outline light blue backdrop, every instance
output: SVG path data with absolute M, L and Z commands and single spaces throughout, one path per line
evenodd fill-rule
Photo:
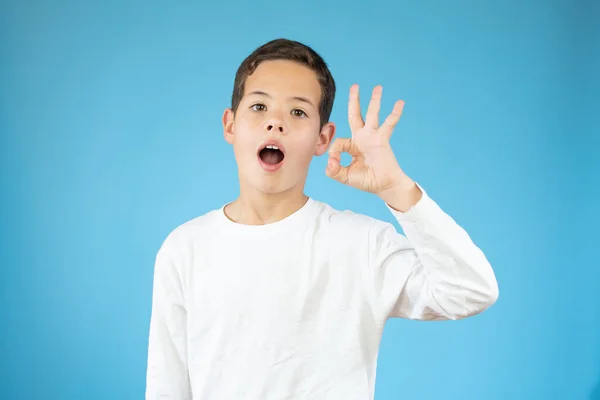
M 483 315 L 459 322 L 423 323 L 395 320 L 386 326 L 379 362 L 376 399 L 512 399 L 600 399 L 600 267 L 596 254 L 599 157 L 598 116 L 599 71 L 600 9 L 594 1 L 444 1 L 286 2 L 282 1 L 174 2 L 3 2 L 0 11 L 0 108 L 2 196 L 2 248 L 0 270 L 0 399 L 143 399 L 154 254 L 169 231 L 181 223 L 236 197 L 236 170 L 231 150 L 222 138 L 221 113 L 229 103 L 235 70 L 244 57 L 257 46 L 278 36 L 300 40 L 316 48 L 327 60 L 340 88 L 333 114 L 341 136 L 348 136 L 346 115 L 347 89 L 356 81 L 366 90 L 383 83 L 385 115 L 398 97 L 406 101 L 405 113 L 392 140 L 402 166 L 469 232 L 494 265 L 501 290 L 498 303 Z M 376 198 L 339 185 L 324 176 L 325 159 L 315 159 L 306 193 L 339 208 L 347 208 L 389 221 L 392 217 Z

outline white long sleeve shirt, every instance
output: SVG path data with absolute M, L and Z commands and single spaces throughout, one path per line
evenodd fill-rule
M 422 187 L 423 197 L 409 212 L 401 213 L 389 208 L 403 229 L 405 236 L 388 223 L 348 211 L 339 211 L 312 198 L 297 212 L 279 222 L 258 226 L 237 224 L 226 218 L 222 207 L 178 226 L 166 238 L 156 257 L 148 356 L 146 399 L 209 400 L 331 399 L 356 400 L 373 399 L 378 350 L 385 322 L 390 317 L 424 320 L 459 319 L 480 313 L 497 301 L 498 289 L 494 273 L 484 254 L 472 241 L 466 232 L 429 197 Z

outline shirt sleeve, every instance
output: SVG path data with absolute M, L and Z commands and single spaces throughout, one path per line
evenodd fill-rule
M 187 364 L 187 317 L 180 275 L 177 270 L 176 264 L 163 245 L 156 256 L 155 262 L 151 317 L 150 321 L 146 386 L 146 400 L 168 399 L 187 400 L 191 399 L 191 394 Z
M 422 187 L 418 185 L 423 194 L 418 203 L 404 214 L 388 207 L 402 228 L 406 236 L 398 233 L 392 224 L 376 220 L 371 226 L 369 233 L 369 263 L 375 298 L 375 307 L 379 309 L 382 318 L 386 319 L 392 317 L 420 320 L 437 320 L 460 319 L 475 315 L 490 307 L 498 298 L 498 288 L 495 275 L 490 264 L 483 253 L 473 242 L 465 230 L 460 226 L 433 201 Z

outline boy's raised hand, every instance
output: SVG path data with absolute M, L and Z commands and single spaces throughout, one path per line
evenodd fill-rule
M 329 151 L 329 157 L 326 173 L 331 178 L 360 190 L 376 194 L 389 204 L 395 208 L 394 203 L 402 207 L 407 208 L 414 205 L 420 191 L 412 180 L 402 170 L 396 159 L 390 144 L 390 138 L 396 125 L 402 114 L 404 102 L 400 100 L 395 103 L 393 110 L 380 126 L 378 121 L 382 91 L 382 87 L 378 86 L 374 88 L 364 122 L 361 114 L 358 85 L 353 85 L 350 90 L 348 110 L 348 117 L 352 135 L 351 138 L 338 138 L 332 145 Z M 343 166 L 339 163 L 342 152 L 349 153 L 352 157 L 351 163 L 347 166 Z M 407 197 L 412 197 L 412 201 L 407 202 L 397 197 Z

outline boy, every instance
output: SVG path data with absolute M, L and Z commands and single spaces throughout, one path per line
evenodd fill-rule
M 323 58 L 302 43 L 280 39 L 259 47 L 241 64 L 236 75 L 231 107 L 223 115 L 224 138 L 232 145 L 238 167 L 240 192 L 237 200 L 179 226 L 170 233 L 156 255 L 152 311 L 149 340 L 146 399 L 328 399 L 373 399 L 378 348 L 386 319 L 393 317 L 421 320 L 461 319 L 480 313 L 493 304 L 498 296 L 497 281 L 485 256 L 464 231 L 400 168 L 388 140 L 402 112 L 403 102 L 397 102 L 390 116 L 380 124 L 378 116 L 382 87 L 375 88 L 363 122 L 356 84 L 350 89 L 349 116 L 352 138 L 332 141 L 336 127 L 329 120 L 336 86 Z M 343 183 L 378 196 L 402 226 L 406 236 L 397 233 L 391 224 L 347 211 L 339 211 L 304 194 L 304 185 L 311 159 L 330 151 L 326 175 Z M 354 156 L 348 167 L 339 165 L 342 151 Z

